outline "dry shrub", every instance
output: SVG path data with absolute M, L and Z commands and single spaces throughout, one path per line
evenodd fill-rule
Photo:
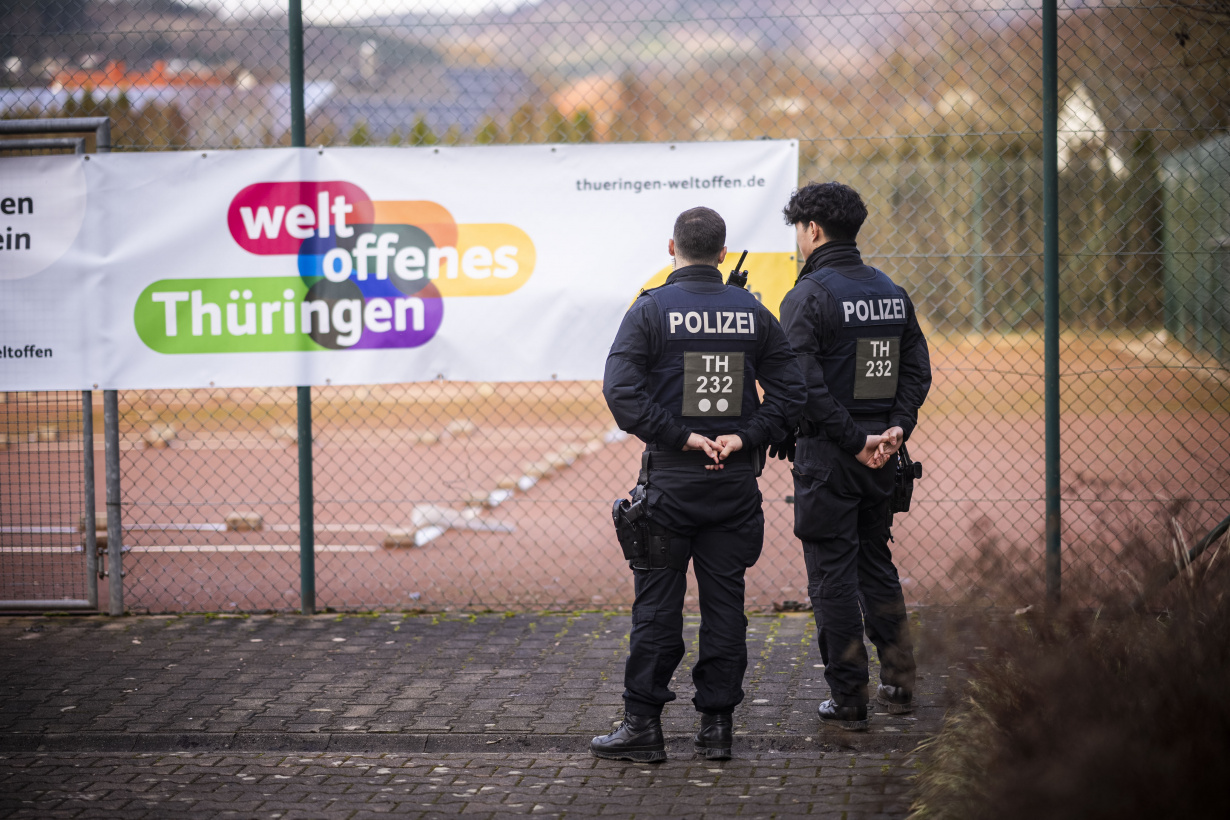
M 1213 505 L 1201 503 L 1155 479 L 1134 480 L 1131 484 L 1113 484 L 1078 475 L 1065 486 L 1062 586 L 1065 603 L 1089 609 L 1112 607 L 1141 593 L 1154 569 L 1188 550 L 1225 512 L 1217 512 Z M 946 590 L 926 590 L 934 601 L 962 606 L 1039 607 L 1045 599 L 1046 583 L 1042 544 L 1005 531 L 1004 522 L 974 508 L 969 514 L 966 532 L 972 548 L 955 558 L 948 574 Z M 1153 604 L 1168 607 L 1174 590 L 1170 590 Z
M 1066 611 L 1048 619 L 1035 610 L 988 630 L 985 655 L 975 666 L 961 706 L 949 716 L 942 731 L 923 747 L 912 818 L 965 818 L 1180 818 L 1230 817 L 1230 577 L 1227 539 L 1221 540 L 1164 592 L 1171 608 L 1162 613 Z

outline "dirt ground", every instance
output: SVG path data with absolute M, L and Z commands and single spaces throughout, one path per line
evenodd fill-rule
M 434 383 L 314 390 L 317 605 L 345 609 L 468 608 L 525 609 L 627 606 L 632 586 L 611 531 L 609 506 L 634 483 L 640 444 L 615 432 L 597 383 L 489 384 Z M 130 392 L 121 394 L 126 606 L 139 611 L 294 609 L 300 603 L 294 389 Z M 1062 443 L 1065 589 L 1095 598 L 1111 587 L 1131 583 L 1179 544 L 1197 537 L 1230 509 L 1230 375 L 1164 339 L 1087 334 L 1063 338 Z M 998 335 L 933 345 L 935 382 L 910 450 L 926 469 L 910 512 L 897 518 L 893 547 L 911 603 L 987 600 L 1013 604 L 1034 601 L 1041 592 L 1043 491 L 1042 347 L 1040 337 Z M 0 412 L 9 433 L 0 468 L 0 600 L 45 596 L 56 574 L 79 579 L 83 562 L 76 525 L 82 506 L 69 487 L 58 507 L 47 502 L 43 474 L 63 483 L 79 473 L 81 442 L 68 430 L 54 442 L 29 441 L 30 396 L 10 393 Z M 749 608 L 807 600 L 801 557 L 792 531 L 791 480 L 785 464 L 773 461 L 761 480 L 767 524 L 764 554 L 747 578 Z M 228 530 L 227 516 L 257 513 L 260 530 Z M 96 444 L 97 506 L 103 508 L 101 434 Z M 391 533 L 406 546 L 383 546 Z

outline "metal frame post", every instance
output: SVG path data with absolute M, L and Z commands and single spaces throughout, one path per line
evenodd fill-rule
M 85 154 L 86 137 L 63 137 L 61 138 L 32 138 L 4 140 L 0 143 L 0 147 L 9 150 L 17 149 L 24 150 L 56 149 L 71 148 L 76 155 Z
M 1058 606 L 1061 598 L 1061 549 L 1059 323 L 1058 138 L 1057 0 L 1043 0 L 1042 28 L 1043 40 L 1043 74 L 1042 78 L 1044 187 L 1043 192 L 1044 227 L 1043 235 L 1044 297 L 1045 466 L 1045 555 L 1047 604 L 1052 607 Z
M 118 445 L 118 399 L 115 391 L 110 391 L 113 417 L 111 434 L 108 435 L 106 416 L 108 390 L 104 392 L 104 436 L 108 509 L 108 556 L 110 565 L 109 592 L 109 615 L 123 615 L 122 529 L 119 509 L 120 501 L 120 475 Z M 96 536 L 92 391 L 84 391 L 85 421 L 89 431 L 86 442 L 87 458 L 87 548 L 93 567 L 89 587 L 90 601 L 96 610 L 98 605 L 97 581 L 99 576 Z M 111 123 L 109 117 L 94 118 L 95 148 L 97 153 L 109 153 L 111 149 Z M 111 510 L 111 496 L 114 491 L 115 511 Z M 112 460 L 114 460 L 114 481 L 112 477 Z
M 81 392 L 82 400 L 83 476 L 84 481 L 85 527 L 84 549 L 86 554 L 87 598 L 90 608 L 98 610 L 98 580 L 99 572 L 96 533 L 97 531 L 92 390 L 85 390 Z
M 108 578 L 109 603 L 108 614 L 117 616 L 124 615 L 123 586 L 121 508 L 118 422 L 118 398 L 116 390 L 104 390 L 104 429 L 106 486 Z
M 95 132 L 96 151 L 100 153 L 109 152 L 111 147 L 110 132 L 111 123 L 109 117 L 78 117 L 74 118 L 53 118 L 18 120 L 5 120 L 3 133 L 12 134 L 86 133 Z
M 299 469 L 300 568 L 301 610 L 304 615 L 315 614 L 314 504 L 312 445 L 311 386 L 298 386 L 297 391 L 297 430 Z M 301 0 L 288 0 L 289 77 L 291 118 L 291 142 L 293 147 L 305 147 L 305 138 L 303 25 Z

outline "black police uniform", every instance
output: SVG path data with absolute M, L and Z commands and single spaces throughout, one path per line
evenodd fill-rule
M 672 546 L 684 553 L 683 569 L 634 567 L 635 589 L 630 650 L 625 673 L 625 711 L 630 715 L 657 716 L 675 696 L 668 684 L 684 653 L 682 610 L 686 588 L 686 556 L 690 552 L 698 584 L 701 615 L 699 658 L 693 670 L 696 710 L 712 715 L 729 714 L 743 698 L 742 681 L 747 666 L 744 573 L 761 555 L 764 522 L 757 479 L 763 445 L 782 438 L 796 423 L 805 396 L 798 362 L 774 316 L 747 291 L 724 284 L 717 268 L 704 264 L 676 269 L 662 287 L 643 293 L 625 315 L 604 368 L 604 396 L 619 427 L 645 441 L 648 455 L 648 503 L 651 526 L 670 535 Z M 723 470 L 705 470 L 712 461 L 699 451 L 682 452 L 691 432 L 713 437 L 733 433 L 740 435 L 744 446 L 727 459 Z M 764 388 L 764 404 L 758 400 L 756 381 Z
M 781 304 L 782 326 L 800 362 L 807 384 L 807 399 L 795 452 L 795 533 L 802 541 L 825 676 L 837 706 L 858 707 L 868 703 L 868 660 L 862 637 L 865 628 L 881 659 L 881 682 L 909 693 L 914 689 L 915 665 L 900 580 L 888 547 L 891 521 L 889 503 L 894 483 L 894 462 L 874 471 L 855 459 L 869 435 L 877 435 L 899 425 L 909 439 L 932 382 L 928 350 L 908 295 L 881 271 L 863 264 L 855 242 L 827 242 L 809 256 L 794 287 Z

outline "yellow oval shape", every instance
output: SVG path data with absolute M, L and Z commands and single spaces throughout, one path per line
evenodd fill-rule
M 525 232 L 512 224 L 463 224 L 457 226 L 456 262 L 442 267 L 440 276 L 433 281 L 443 297 L 496 296 L 511 293 L 520 288 L 532 275 L 536 262 L 536 252 L 532 241 Z
M 749 252 L 742 268 L 749 272 L 747 287 L 775 316 L 779 316 L 780 304 L 787 292 L 794 286 L 798 271 L 795 253 L 777 252 Z M 642 287 L 646 289 L 663 285 L 674 268 L 667 266 L 655 273 Z M 741 251 L 728 253 L 722 272 L 724 280 L 740 255 Z
M 412 225 L 426 232 L 437 246 L 446 246 L 455 245 L 457 238 L 457 226 L 451 213 L 438 203 L 427 201 L 373 201 L 373 223 L 378 224 L 397 224 Z

